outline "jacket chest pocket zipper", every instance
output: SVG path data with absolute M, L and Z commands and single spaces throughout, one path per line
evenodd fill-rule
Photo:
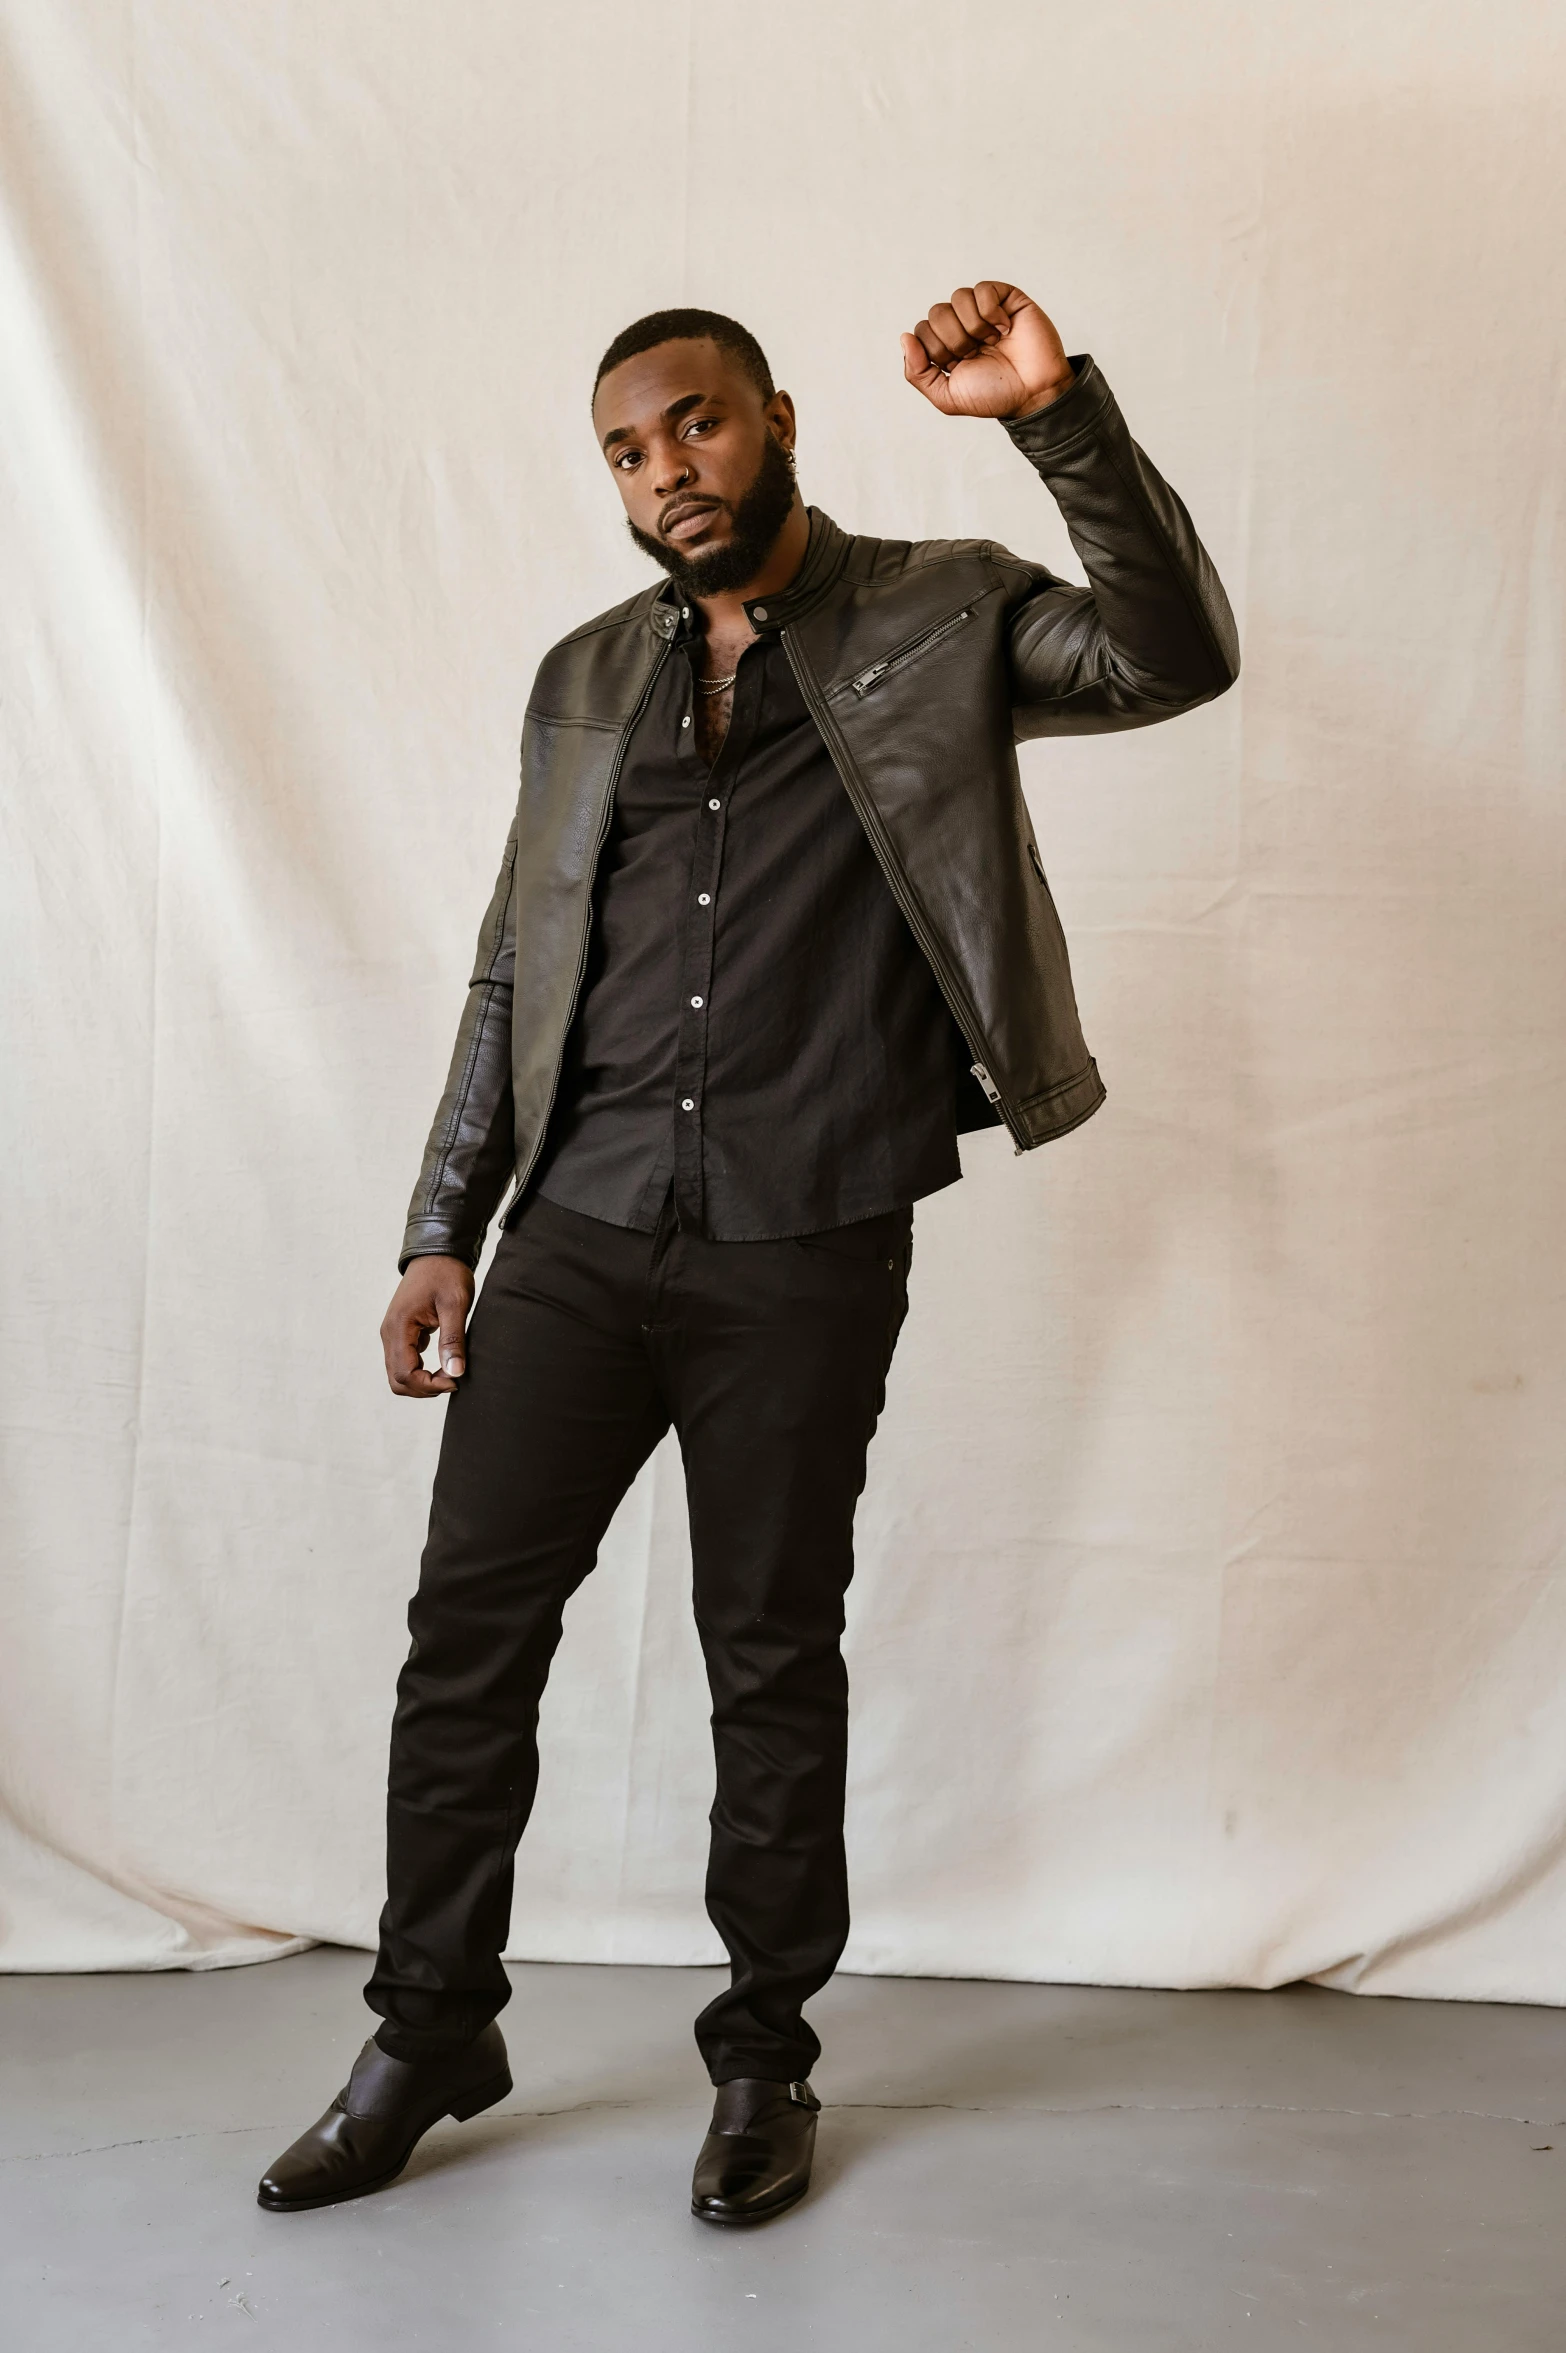
M 972 608 L 965 608 L 894 654 L 856 674 L 850 683 L 856 696 L 862 697 L 889 675 L 923 654 L 971 620 Z

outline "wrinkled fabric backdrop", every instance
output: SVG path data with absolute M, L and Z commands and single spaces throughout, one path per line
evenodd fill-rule
M 880 533 L 991 535 L 1080 577 L 1054 509 L 995 426 L 944 421 L 902 384 L 896 334 L 963 279 L 1014 276 L 1098 362 L 1211 546 L 1240 616 L 1246 675 L 1223 702 L 1145 734 L 1029 747 L 1022 762 L 1110 1103 L 1081 1133 L 1020 1161 L 995 1134 L 966 1143 L 967 1181 L 918 1212 L 913 1312 L 873 1461 L 852 1604 L 854 1969 L 1188 1985 L 1296 1979 L 1399 1994 L 1566 2000 L 1566 1724 L 1562 644 L 1561 15 L 1548 6 L 1318 0 L 793 6 L 788 12 L 468 0 L 10 0 L 0 18 L 7 1112 L 3 1941 L 15 1969 L 204 1966 L 375 1931 L 386 1725 L 440 1418 L 385 1391 L 376 1329 L 509 810 L 529 676 L 550 641 L 645 581 L 588 429 L 590 372 L 610 335 L 648 307 L 696 300 L 752 322 L 799 407 L 802 482 L 843 524 Z M 528 1957 L 688 1963 L 717 1955 L 699 1900 L 711 1769 L 676 1456 L 665 1448 L 629 1498 L 569 1625 L 546 1705 L 543 1790 L 520 1868 L 512 1951 Z

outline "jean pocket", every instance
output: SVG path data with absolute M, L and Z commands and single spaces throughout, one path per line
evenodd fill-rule
M 911 1211 L 906 1209 L 885 1213 L 854 1223 L 794 1238 L 796 1247 L 814 1253 L 863 1262 L 888 1261 L 895 1263 L 906 1257 L 910 1241 Z

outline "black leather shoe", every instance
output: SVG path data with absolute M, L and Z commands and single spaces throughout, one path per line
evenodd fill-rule
M 444 2115 L 464 2121 L 506 2097 L 513 2085 L 499 2026 L 491 2022 L 475 2040 L 450 2055 L 409 2064 L 384 2052 L 373 2039 L 365 2044 L 344 2087 L 325 2114 L 271 2165 L 258 2187 L 258 2202 L 264 2210 L 290 2213 L 372 2193 L 397 2179 L 422 2135 Z
M 785 2084 L 743 2077 L 718 2086 L 712 2122 L 696 2164 L 692 2189 L 692 2213 L 713 2224 L 739 2224 L 762 2221 L 782 2212 L 802 2198 L 808 2189 L 820 2103 L 805 2082 Z

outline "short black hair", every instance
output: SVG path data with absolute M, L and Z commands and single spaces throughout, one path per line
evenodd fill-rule
M 599 364 L 593 386 L 594 397 L 605 374 L 627 360 L 671 340 L 708 338 L 736 361 L 766 401 L 774 397 L 775 387 L 766 357 L 757 339 L 745 327 L 726 315 L 695 307 L 677 307 L 650 313 L 623 329 L 609 345 Z

